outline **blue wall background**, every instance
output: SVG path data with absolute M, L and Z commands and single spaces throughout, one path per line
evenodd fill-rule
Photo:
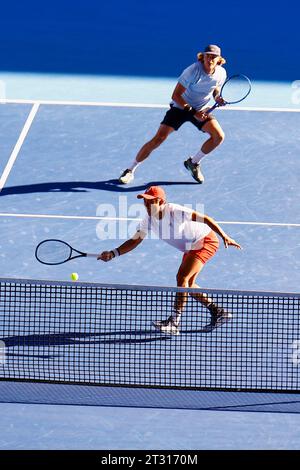
M 0 70 L 5 71 L 28 71 L 174 77 L 185 67 L 195 60 L 196 53 L 208 43 L 219 43 L 228 62 L 228 72 L 245 72 L 254 79 L 277 80 L 300 80 L 300 47 L 299 32 L 300 2 L 292 0 L 283 3 L 255 0 L 248 2 L 233 0 L 226 2 L 218 0 L 209 1 L 148 0 L 113 0 L 105 2 L 101 0 L 72 1 L 68 0 L 53 0 L 49 2 L 29 0 L 23 2 L 15 0 L 1 5 L 0 32 Z

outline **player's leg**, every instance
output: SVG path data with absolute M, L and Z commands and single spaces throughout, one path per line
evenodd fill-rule
M 155 322 L 154 325 L 155 327 L 164 333 L 175 335 L 179 335 L 179 326 L 182 312 L 187 300 L 188 294 L 184 292 L 177 292 L 175 299 L 174 308 L 172 313 L 168 319 L 160 321 Z M 190 279 L 195 277 L 200 272 L 203 267 L 203 263 L 193 255 L 193 252 L 189 252 L 183 256 L 183 258 L 177 274 L 177 287 L 189 287 Z
M 209 139 L 202 145 L 201 150 L 204 156 L 208 154 L 221 145 L 225 138 L 225 134 L 217 120 L 215 118 L 208 121 L 203 125 L 202 130 L 210 135 Z M 202 155 L 201 154 L 197 157 L 193 157 L 193 161 L 197 163 L 201 160 Z
M 220 145 L 224 141 L 225 135 L 220 125 L 216 119 L 213 117 L 199 125 L 199 120 L 197 123 L 193 122 L 196 126 L 204 132 L 208 133 L 210 137 L 204 143 L 199 151 L 195 155 L 190 157 L 184 162 L 185 166 L 191 173 L 193 177 L 197 182 L 202 183 L 204 182 L 204 177 L 200 167 L 200 162 L 204 157 L 210 153 Z
M 197 273 L 190 279 L 189 286 L 187 287 L 199 290 L 199 292 L 190 294 L 193 298 L 201 303 L 205 306 L 208 307 L 212 302 L 212 300 L 207 294 L 203 293 L 200 292 L 200 288 L 198 284 L 197 286 L 196 279 L 199 273 Z
M 139 151 L 136 157 L 132 163 L 122 174 L 119 179 L 120 183 L 126 184 L 132 181 L 134 177 L 134 173 L 140 163 L 141 163 L 157 148 L 166 140 L 170 133 L 174 131 L 173 128 L 164 124 L 161 124 L 158 130 L 153 138 L 149 141 L 145 143 Z
M 232 318 L 232 314 L 226 311 L 220 306 L 216 304 L 211 296 L 201 292 L 200 291 L 190 294 L 194 300 L 198 301 L 208 309 L 211 316 L 210 323 L 204 327 L 203 331 L 207 331 L 208 332 Z M 212 230 L 204 239 L 202 248 L 194 254 L 202 261 L 203 265 L 213 257 L 216 253 L 219 247 L 219 241 L 217 235 Z M 196 289 L 200 289 L 196 283 L 197 273 L 192 277 L 190 278 L 189 287 Z
M 149 156 L 151 152 L 160 146 L 174 130 L 173 128 L 164 124 L 161 124 L 157 132 L 153 138 L 145 144 L 143 146 L 138 153 L 136 157 L 136 162 L 140 163 L 145 160 Z
M 214 255 L 215 255 L 219 247 L 219 240 L 217 236 L 214 231 L 211 231 L 203 240 L 202 244 L 202 248 L 190 253 L 194 253 L 194 257 L 201 261 L 203 267 Z M 212 303 L 212 299 L 206 294 L 200 292 L 190 294 L 193 298 L 203 304 L 204 306 L 209 307 Z M 199 287 L 196 283 L 196 279 L 200 271 L 196 271 L 189 279 L 189 283 L 188 287 L 196 289 L 199 289 Z
M 187 284 L 187 279 L 182 279 L 184 286 L 199 290 L 198 292 L 192 293 L 190 294 L 193 299 L 200 303 L 208 309 L 211 316 L 211 320 L 207 327 L 207 332 L 214 328 L 217 324 L 221 324 L 230 319 L 232 315 L 216 304 L 211 297 L 204 293 L 200 292 L 200 288 L 196 283 L 196 278 L 203 268 L 203 267 L 216 253 L 219 247 L 219 241 L 215 232 L 211 231 L 204 239 L 202 248 L 199 250 L 191 251 L 184 255 L 185 264 L 187 267 L 191 266 L 190 272 L 191 274 L 188 278 L 188 286 Z M 180 297 L 177 306 L 177 318 L 180 322 L 181 315 L 186 301 L 186 295 L 181 302 Z M 195 264 L 195 259 L 202 264 L 198 264 L 199 268 Z M 196 269 L 193 269 L 192 266 L 196 266 Z M 188 263 L 191 256 L 192 260 Z M 176 312 L 176 305 L 175 310 Z
M 146 159 L 150 155 L 152 151 L 159 147 L 174 130 L 177 131 L 181 126 L 185 122 L 189 120 L 189 115 L 183 110 L 172 105 L 165 115 L 155 136 L 140 149 L 136 157 L 132 163 L 122 174 L 119 179 L 120 183 L 126 184 L 130 182 L 134 179 L 134 173 L 138 165 Z
M 195 257 L 195 256 L 192 250 L 184 255 L 176 277 L 178 287 L 190 287 L 196 278 L 203 268 L 204 264 L 199 258 Z M 188 293 L 177 293 L 174 306 L 175 312 L 179 312 L 180 315 L 187 301 Z

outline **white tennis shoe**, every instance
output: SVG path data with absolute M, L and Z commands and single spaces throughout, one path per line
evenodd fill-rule
M 176 324 L 173 319 L 171 315 L 167 320 L 165 320 L 153 322 L 154 327 L 159 330 L 163 333 L 171 335 L 179 335 L 180 333 L 179 326 L 177 325 Z

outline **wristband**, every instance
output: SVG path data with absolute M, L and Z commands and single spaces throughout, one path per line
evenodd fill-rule
M 111 250 L 114 255 L 114 257 L 116 257 L 120 256 L 120 252 L 119 252 L 118 248 L 113 249 L 115 250 Z

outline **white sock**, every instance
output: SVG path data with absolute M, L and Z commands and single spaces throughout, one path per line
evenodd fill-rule
M 181 318 L 181 312 L 175 310 L 172 316 L 173 321 L 176 326 L 180 326 L 179 325 Z
M 199 150 L 192 158 L 192 163 L 197 164 L 199 163 L 202 158 L 206 156 L 206 154 L 201 151 L 203 150 Z
M 137 168 L 140 164 L 142 162 L 137 162 L 135 158 L 134 160 L 131 165 L 131 166 L 128 167 L 129 171 L 130 170 L 133 174 Z

